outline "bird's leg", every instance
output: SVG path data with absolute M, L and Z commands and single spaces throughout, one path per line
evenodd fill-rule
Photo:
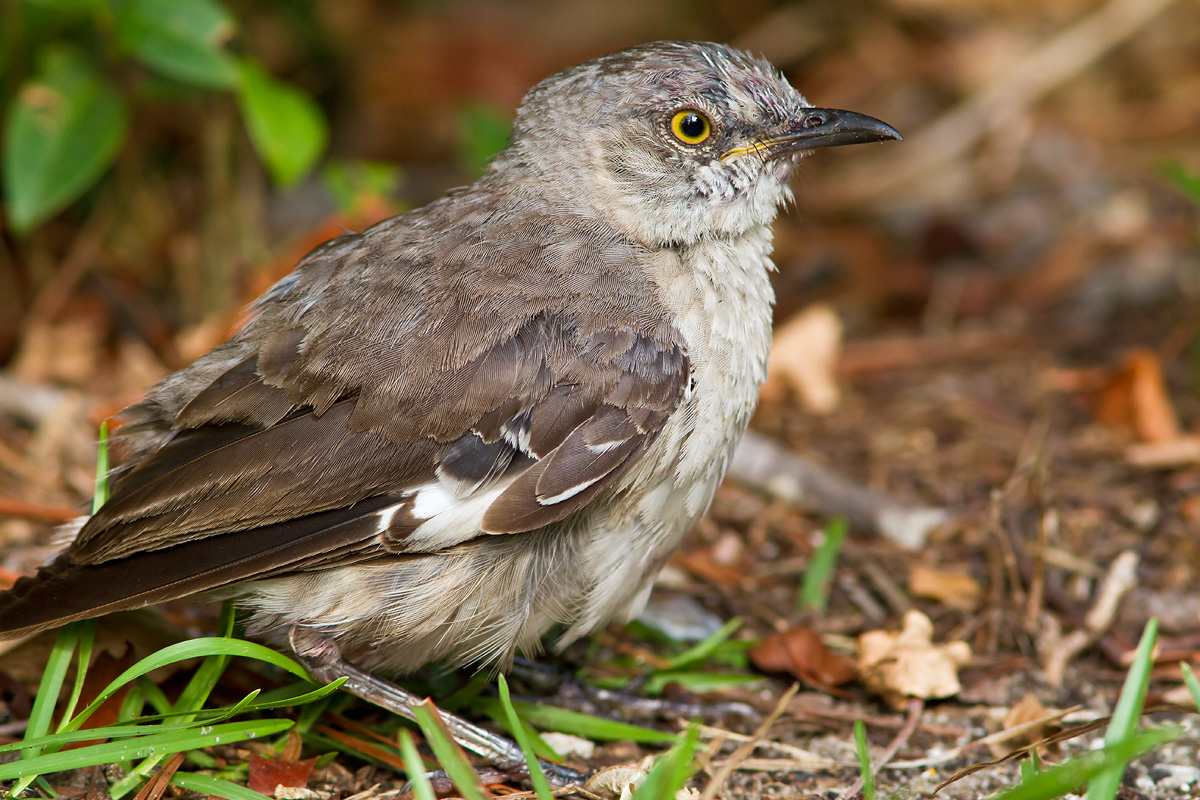
M 421 699 L 391 682 L 380 678 L 346 661 L 336 643 L 294 626 L 289 633 L 290 644 L 303 665 L 316 680 L 327 683 L 345 677 L 346 681 L 341 688 L 369 702 L 415 722 L 414 707 Z M 524 753 L 513 741 L 475 725 L 453 714 L 439 710 L 439 715 L 456 742 L 506 774 L 528 775 Z M 568 767 L 539 759 L 543 771 L 550 782 L 562 786 L 584 782 L 584 775 Z

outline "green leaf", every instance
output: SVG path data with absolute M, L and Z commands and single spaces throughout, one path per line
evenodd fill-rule
M 312 167 L 323 151 L 328 140 L 328 131 L 323 114 L 313 99 L 299 90 L 274 79 L 259 64 L 245 59 L 241 65 L 241 78 L 238 94 L 243 114 L 252 143 L 278 186 L 287 186 L 304 176 Z
M 73 48 L 51 47 L 45 49 L 38 72 L 24 83 L 8 109 L 3 158 L 3 183 L 10 227 L 17 233 L 27 232 L 69 204 L 92 186 L 114 160 L 128 128 L 128 109 L 118 91 L 96 72 L 94 65 Z
M 459 142 L 459 159 L 465 167 L 480 173 L 490 162 L 509 142 L 511 131 L 511 116 L 507 113 L 483 104 L 471 103 L 460 109 L 458 116 Z
M 1161 171 L 1182 193 L 1194 202 L 1200 204 L 1200 172 L 1191 172 L 1178 162 L 1171 161 L 1161 166 Z
M 118 47 L 162 74 L 189 84 L 210 88 L 231 88 L 237 84 L 238 74 L 236 61 L 222 49 L 236 31 L 235 18 L 216 0 L 125 0 L 117 5 L 116 26 Z
M 334 200 L 335 206 L 340 212 L 349 213 L 356 211 L 362 204 L 363 200 L 375 197 L 388 197 L 395 192 L 402 174 L 400 168 L 393 164 L 363 160 L 337 160 L 327 165 L 322 172 L 323 183 Z

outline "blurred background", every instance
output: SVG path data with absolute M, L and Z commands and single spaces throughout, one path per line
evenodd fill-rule
M 1055 511 L 1054 543 L 1078 560 L 1062 581 L 1096 577 L 1083 568 L 1135 543 L 1146 555 L 1146 584 L 1156 592 L 1187 591 L 1200 567 L 1200 88 L 1200 5 L 1192 0 L 713 0 L 657 3 L 640 0 L 190 2 L 118 4 L 13 0 L 2 4 L 5 220 L 0 240 L 0 538 L 9 577 L 44 558 L 51 528 L 92 494 L 96 427 L 153 383 L 225 338 L 248 302 L 323 239 L 428 201 L 474 178 L 505 139 L 513 112 L 527 88 L 556 70 L 623 47 L 665 37 L 724 41 L 767 57 L 814 103 L 876 115 L 905 133 L 904 144 L 818 151 L 799 170 L 795 202 L 775 227 L 781 358 L 755 427 L 858 482 L 957 514 L 934 558 L 984 577 L 990 568 L 979 545 L 1008 519 L 1018 526 Z M 726 565 L 809 552 L 810 520 L 727 487 L 696 543 Z M 752 546 L 729 546 L 730 529 Z

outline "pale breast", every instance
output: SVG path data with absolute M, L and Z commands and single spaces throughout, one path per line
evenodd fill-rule
M 770 349 L 773 291 L 769 280 L 771 233 L 765 226 L 735 240 L 711 240 L 680 251 L 657 253 L 650 273 L 687 344 L 693 377 L 682 405 L 629 476 L 628 504 L 619 504 L 609 516 L 596 520 L 587 554 L 591 585 L 580 617 L 566 638 L 570 639 L 613 617 L 628 617 L 640 612 L 654 577 L 684 535 L 704 513 L 755 408 Z

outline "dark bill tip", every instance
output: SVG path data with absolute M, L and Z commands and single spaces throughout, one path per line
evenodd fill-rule
M 790 124 L 787 132 L 770 142 L 772 147 L 785 151 L 796 151 L 825 147 L 903 139 L 902 135 L 891 126 L 875 118 L 862 114 L 845 110 L 822 108 L 808 108 Z

